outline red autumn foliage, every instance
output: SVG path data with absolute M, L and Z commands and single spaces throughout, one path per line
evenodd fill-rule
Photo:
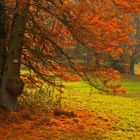
M 92 77 L 100 79 L 104 84 L 104 77 L 113 82 L 117 74 L 105 66 L 99 65 L 104 62 L 105 56 L 110 56 L 117 59 L 119 54 L 123 53 L 124 45 L 127 46 L 133 45 L 136 42 L 130 38 L 129 35 L 134 30 L 129 23 L 133 21 L 133 20 L 130 16 L 131 13 L 140 13 L 140 0 L 109 0 L 107 1 L 103 0 L 99 0 L 77 1 L 77 2 L 69 0 L 61 1 L 58 0 L 57 2 L 50 2 L 42 1 L 41 3 L 36 1 L 30 1 L 29 16 L 27 20 L 27 25 L 25 35 L 25 40 L 22 57 L 22 64 L 26 65 L 30 69 L 32 69 L 38 78 L 42 79 L 51 85 L 55 85 L 54 80 L 57 77 L 67 81 L 76 81 L 80 79 L 74 75 L 75 74 L 91 83 L 92 80 L 89 81 L 88 75 L 92 73 Z M 93 70 L 88 64 L 87 66 L 83 60 L 86 54 L 88 56 L 87 52 L 81 52 L 85 49 L 89 50 L 92 55 L 91 59 L 93 67 Z M 79 49 L 81 58 L 79 59 L 76 53 L 73 52 Z M 21 1 L 20 6 L 16 9 L 19 10 L 22 3 L 27 1 Z M 103 56 L 94 56 L 100 54 L 105 55 Z M 97 66 L 95 61 L 98 61 L 99 66 Z M 7 0 L 7 4 L 12 4 Z M 14 6 L 15 2 L 16 1 L 12 1 Z M 96 71 L 95 73 L 94 71 L 96 66 Z M 102 69 L 104 72 L 99 71 Z M 72 72 L 74 74 L 68 74 Z

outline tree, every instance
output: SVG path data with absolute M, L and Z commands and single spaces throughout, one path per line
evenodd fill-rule
M 136 14 L 134 16 L 133 14 L 134 21 L 133 25 L 135 29 L 135 32 L 133 33 L 133 37 L 136 41 L 136 44 L 134 45 L 130 48 L 128 49 L 131 51 L 130 60 L 129 74 L 133 75 L 134 73 L 134 68 L 137 61 L 139 61 L 140 53 L 140 15 Z
M 12 23 L 10 37 L 8 46 L 8 50 L 6 56 L 6 57 L 4 60 L 5 62 L 3 67 L 3 62 L 1 68 L 2 74 L 0 90 L 0 100 L 2 105 L 5 106 L 11 110 L 17 110 L 17 96 L 22 93 L 23 87 L 24 85 L 22 80 L 20 78 L 20 69 L 21 59 L 22 49 L 24 37 L 26 22 L 27 12 L 28 14 L 29 1 L 24 1 L 22 2 L 22 6 L 20 5 L 21 3 L 17 0 L 16 3 L 16 8 L 17 10 L 14 15 Z M 1 2 L 2 7 L 4 7 L 4 1 Z M 2 8 L 2 11 L 4 11 L 4 8 Z M 4 52 L 3 50 L 2 54 Z M 5 45 L 4 47 L 6 47 Z M 17 9 L 18 8 L 20 9 Z
M 0 84 L 1 82 L 1 78 L 3 71 L 4 67 L 5 55 L 5 48 L 6 50 L 5 43 L 6 29 L 6 28 L 5 24 L 6 25 L 5 21 L 6 23 L 5 14 L 5 9 L 4 11 L 5 7 L 4 4 L 1 0 L 0 3 L 0 47 L 1 45 L 0 50 Z
M 7 1 L 1 0 L 0 3 L 1 17 L 8 17 L 6 18 L 0 18 L 0 29 L 2 32 L 0 43 L 2 49 L 0 51 L 1 55 L 0 66 L 1 75 L 0 92 L 0 103 L 7 108 L 11 110 L 17 110 L 18 108 L 17 98 L 22 92 L 24 85 L 23 79 L 39 80 L 40 82 L 44 81 L 57 88 L 61 85 L 53 81 L 57 77 L 64 80 L 73 79 L 75 78 L 70 73 L 79 75 L 84 80 L 96 88 L 103 91 L 109 91 L 114 92 L 119 91 L 119 86 L 114 86 L 109 84 L 109 81 L 118 79 L 118 72 L 108 69 L 102 65 L 104 56 L 108 55 L 114 57 L 115 59 L 122 50 L 122 46 L 119 45 L 124 42 L 129 44 L 132 42 L 128 35 L 133 29 L 128 25 L 130 18 L 126 12 L 138 12 L 140 2 L 136 0 L 134 4 L 132 0 L 120 2 L 116 0 L 104 1 L 95 1 L 91 0 L 87 1 L 80 1 L 63 0 L 65 1 L 57 0 L 55 1 L 51 0 L 47 1 L 43 0 L 34 1 L 26 0 Z M 74 57 L 71 53 L 67 53 L 69 49 L 74 50 L 77 45 L 81 46 L 79 49 L 83 48 L 88 50 L 89 48 L 94 55 L 99 57 L 98 66 L 97 68 L 94 64 L 90 66 L 86 65 L 84 61 L 80 61 Z M 29 75 L 23 76 L 21 80 L 20 69 L 21 64 L 23 64 L 28 68 L 34 72 L 34 76 L 30 77 Z M 85 53 L 85 51 L 81 53 L 82 58 Z M 6 31 L 6 26 L 11 30 Z M 94 80 L 88 77 L 94 76 Z M 10 21 L 8 25 L 6 20 Z M 93 59 L 94 56 L 89 58 Z M 104 54 L 106 55 L 99 55 Z

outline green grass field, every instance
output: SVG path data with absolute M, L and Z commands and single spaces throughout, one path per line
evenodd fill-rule
M 63 96 L 62 104 L 64 108 L 67 108 L 71 110 L 87 110 L 93 112 L 99 116 L 99 118 L 103 119 L 104 120 L 108 118 L 109 117 L 117 118 L 118 120 L 116 123 L 112 122 L 112 124 L 114 128 L 113 130 L 103 130 L 102 134 L 101 134 L 104 140 L 140 140 L 140 76 L 137 75 L 133 76 L 123 75 L 120 81 L 119 82 L 125 85 L 129 93 L 122 95 L 111 96 L 113 95 L 100 94 L 96 89 L 90 87 L 89 85 L 82 81 L 78 82 L 69 82 L 65 83 L 66 88 L 64 93 Z M 90 133 L 90 138 L 85 136 L 83 139 L 86 140 L 90 139 L 92 140 L 95 136 Z M 82 139 L 75 138 L 74 140 L 76 139 L 80 140 Z
M 128 93 L 124 95 L 114 96 L 96 93 L 98 92 L 94 89 L 91 90 L 91 89 L 86 83 L 82 82 L 66 83 L 67 88 L 68 90 L 64 91 L 68 94 L 64 94 L 63 99 L 63 106 L 66 107 L 73 109 L 84 110 L 88 110 L 96 113 L 103 119 L 108 117 L 109 116 L 115 117 L 119 119 L 119 121 L 113 125 L 115 129 L 114 130 L 106 131 L 103 132 L 103 139 L 108 140 L 140 140 L 140 77 L 138 78 L 134 77 L 130 78 L 123 77 L 120 81 L 122 83 L 127 87 L 128 91 Z

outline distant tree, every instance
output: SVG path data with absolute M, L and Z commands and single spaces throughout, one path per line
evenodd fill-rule
M 134 20 L 133 25 L 135 29 L 134 34 L 133 32 L 132 39 L 133 37 L 136 41 L 136 44 L 131 47 L 129 47 L 129 49 L 131 52 L 130 57 L 130 61 L 129 74 L 133 75 L 134 73 L 134 68 L 136 63 L 140 61 L 140 15 L 136 14 L 133 15 Z

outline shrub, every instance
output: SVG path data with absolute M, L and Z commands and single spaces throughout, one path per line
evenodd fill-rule
M 61 96 L 59 92 L 57 90 L 57 92 L 52 88 L 48 87 L 44 86 L 46 87 L 33 89 L 26 88 L 23 93 L 18 99 L 20 105 L 23 106 L 28 106 L 37 111 L 37 112 L 40 111 L 44 111 L 49 113 L 55 108 L 60 108 L 61 106 Z

